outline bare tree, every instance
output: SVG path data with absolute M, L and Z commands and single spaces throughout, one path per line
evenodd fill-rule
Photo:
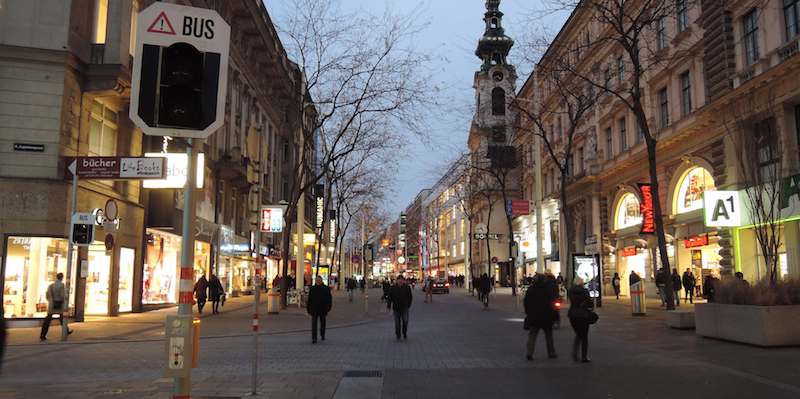
M 396 16 L 387 13 L 381 17 L 342 13 L 333 1 L 296 0 L 291 6 L 292 14 L 280 26 L 279 31 L 290 56 L 298 65 L 301 98 L 296 109 L 286 111 L 304 121 L 304 126 L 296 128 L 302 136 L 302 146 L 291 160 L 292 175 L 285 222 L 287 232 L 283 241 L 283 276 L 288 275 L 291 229 L 295 221 L 299 199 L 330 172 L 331 166 L 367 142 L 404 132 L 411 134 L 425 134 L 419 118 L 420 109 L 434 96 L 429 86 L 425 67 L 429 57 L 412 47 L 412 38 L 418 30 L 413 16 Z M 282 283 L 282 302 L 285 306 L 287 287 Z
M 769 284 L 774 287 L 778 279 L 779 257 L 779 250 L 783 242 L 781 212 L 788 204 L 788 199 L 784 191 L 785 177 L 779 148 L 783 148 L 775 117 L 775 101 L 774 94 L 771 90 L 762 97 L 756 93 L 736 99 L 731 110 L 723 120 L 727 135 L 735 152 L 736 166 L 745 192 L 744 201 L 747 208 L 757 244 L 764 259 L 764 264 Z
M 567 201 L 568 184 L 573 180 L 575 166 L 573 153 L 575 141 L 579 133 L 585 133 L 579 129 L 585 126 L 585 117 L 595 104 L 597 96 L 594 88 L 571 75 L 568 71 L 550 70 L 546 64 L 540 64 L 534 73 L 550 87 L 551 98 L 529 101 L 519 98 L 511 102 L 511 106 L 520 116 L 517 120 L 515 131 L 537 136 L 543 145 L 546 154 L 559 171 L 559 213 L 565 228 L 566 253 L 562 254 L 567 266 L 566 275 L 573 276 L 572 253 L 572 244 L 575 240 L 575 227 L 570 206 Z M 567 284 L 571 286 L 571 279 L 567 279 Z

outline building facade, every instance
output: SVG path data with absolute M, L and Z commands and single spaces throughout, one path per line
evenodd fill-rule
M 5 318 L 34 320 L 45 316 L 44 291 L 58 272 L 66 272 L 70 177 L 66 167 L 71 156 L 167 156 L 170 173 L 185 180 L 185 159 L 179 159 L 186 146 L 179 140 L 144 136 L 128 117 L 134 32 L 138 23 L 138 12 L 153 3 L 148 0 L 77 0 L 53 3 L 40 1 L 6 3 L 0 17 L 0 106 L 0 232 L 0 277 Z M 288 59 L 264 6 L 257 2 L 182 1 L 178 3 L 215 9 L 232 27 L 225 125 L 200 145 L 204 166 L 199 168 L 195 228 L 195 275 L 217 273 L 231 295 L 249 292 L 255 267 L 252 253 L 281 245 L 277 237 L 262 236 L 262 248 L 251 247 L 260 204 L 273 204 L 288 196 L 291 174 L 283 170 L 288 158 L 297 153 L 297 137 L 302 117 L 285 112 L 300 99 L 300 72 Z M 177 303 L 181 236 L 182 191 L 169 185 L 154 186 L 137 181 L 81 180 L 76 208 L 80 213 L 103 207 L 111 199 L 118 205 L 120 222 L 118 232 L 106 231 L 98 226 L 95 244 L 77 249 L 70 285 L 74 316 L 80 320 L 85 315 L 114 315 Z M 277 258 L 267 259 L 267 269 L 277 270 Z M 103 242 L 111 234 L 115 243 L 109 250 Z

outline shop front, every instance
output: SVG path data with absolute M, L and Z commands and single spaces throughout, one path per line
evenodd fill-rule
M 618 193 L 612 215 L 612 223 L 616 240 L 611 242 L 615 261 L 607 263 L 606 267 L 619 274 L 621 280 L 620 289 L 621 295 L 630 296 L 630 276 L 634 273 L 645 281 L 647 294 L 655 294 L 653 281 L 652 253 L 648 248 L 647 242 L 639 237 L 642 223 L 641 204 L 638 196 L 631 190 L 624 190 Z
M 252 293 L 252 279 L 255 274 L 255 267 L 251 254 L 250 239 L 236 235 L 231 227 L 222 225 L 219 230 L 220 235 L 219 240 L 220 245 L 218 251 L 217 274 L 221 282 L 226 293 L 232 296 L 236 296 Z
M 147 236 L 146 257 L 143 265 L 142 304 L 154 306 L 176 304 L 178 296 L 182 239 L 179 235 L 155 229 L 150 228 L 146 230 Z M 194 265 L 195 282 L 203 274 L 208 275 L 210 260 L 211 247 L 210 243 L 195 240 Z

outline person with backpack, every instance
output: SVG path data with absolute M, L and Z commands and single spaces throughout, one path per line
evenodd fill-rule
M 58 313 L 62 327 L 67 329 L 66 320 L 63 314 L 67 311 L 66 306 L 66 297 L 65 286 L 62 280 L 64 276 L 63 273 L 58 273 L 56 277 L 56 281 L 49 285 L 46 291 L 46 297 L 48 304 L 47 315 L 41 327 L 40 338 L 41 341 L 46 341 L 49 328 L 53 315 Z M 74 333 L 70 330 L 67 333 L 67 335 Z

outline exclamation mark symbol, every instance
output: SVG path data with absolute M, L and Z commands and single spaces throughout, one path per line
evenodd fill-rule
M 165 31 L 164 28 L 164 19 L 162 18 L 160 19 L 161 31 Z

